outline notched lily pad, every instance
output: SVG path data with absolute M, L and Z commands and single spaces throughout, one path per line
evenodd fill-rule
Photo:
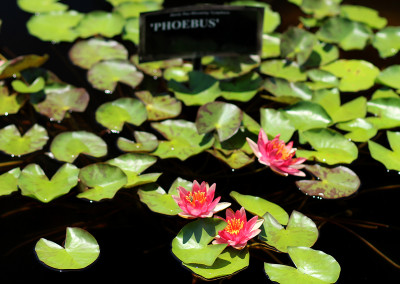
M 7 61 L 0 65 L 0 79 L 8 78 L 11 77 L 16 76 L 20 76 L 20 72 L 26 69 L 39 67 L 45 63 L 48 59 L 50 57 L 46 54 L 42 56 L 31 54 L 29 55 L 22 55 Z
M 306 62 L 310 55 L 312 51 L 314 46 L 318 41 L 314 34 L 299 28 L 295 27 L 291 27 L 281 35 L 280 48 L 280 53 L 282 57 L 294 59 L 301 65 Z
M 249 73 L 231 80 L 223 81 L 220 82 L 220 88 L 222 93 L 222 97 L 227 100 L 231 100 L 240 101 L 246 102 L 252 99 L 257 93 L 261 87 L 262 83 L 262 79 L 258 73 L 254 72 L 253 73 Z
M 372 40 L 372 45 L 378 50 L 380 57 L 385 58 L 393 56 L 397 54 L 400 49 L 400 27 L 388 26 L 377 32 L 374 36 Z
M 347 122 L 335 124 L 337 128 L 342 130 L 349 131 L 349 133 L 346 133 L 344 136 L 349 139 L 356 142 L 366 142 L 377 134 L 378 130 L 373 124 L 362 118 L 357 118 L 357 119 Z
M 43 77 L 38 77 L 29 85 L 25 84 L 23 81 L 19 80 L 13 80 L 11 83 L 12 86 L 14 90 L 20 93 L 35 93 L 41 91 L 45 86 L 45 81 Z
M 158 140 L 156 136 L 154 134 L 146 132 L 140 131 L 135 131 L 134 133 L 134 137 L 136 141 L 132 141 L 123 137 L 119 137 L 117 141 L 117 144 L 120 149 L 125 152 L 151 152 L 155 150 L 158 146 Z
M 400 126 L 400 97 L 384 97 L 382 98 L 373 99 L 367 102 L 367 111 L 375 115 L 375 117 L 367 117 L 366 119 L 369 123 L 373 124 L 375 128 L 380 129 L 391 128 Z
M 260 71 L 261 73 L 275 77 L 282 78 L 292 82 L 303 81 L 307 80 L 307 74 L 302 69 L 296 62 L 292 62 L 284 59 L 273 59 L 262 62 L 260 66 Z
M 18 179 L 20 175 L 21 171 L 20 168 L 15 168 L 11 170 L 0 175 L 0 196 L 7 195 L 8 195 L 14 192 L 18 191 Z
M 377 78 L 377 82 L 382 84 L 396 89 L 400 89 L 400 79 L 399 81 L 400 75 L 400 65 L 392 65 L 381 71 Z
M 25 102 L 27 98 L 24 96 L 18 95 L 17 93 L 9 94 L 9 89 L 5 86 L 0 86 L 0 115 L 6 115 L 18 113 L 19 110 Z
M 204 72 L 219 80 L 233 78 L 244 75 L 260 65 L 260 57 L 255 55 L 250 55 L 250 56 L 218 57 L 217 56 L 213 57 L 212 56 L 203 58 L 202 62 L 207 65 Z
M 381 29 L 385 27 L 387 23 L 387 19 L 380 17 L 378 11 L 364 6 L 356 5 L 340 5 L 340 16 L 358 22 L 362 22 L 366 24 L 372 28 Z
M 296 129 L 293 125 L 288 118 L 286 118 L 283 110 L 278 110 L 271 108 L 260 108 L 260 117 L 261 125 L 264 130 L 268 136 L 269 139 L 273 139 L 276 135 L 280 134 L 280 139 L 286 142 L 288 142 L 296 130 Z
M 317 164 L 315 165 L 306 165 L 305 169 L 316 177 L 317 177 L 317 180 L 304 180 L 296 181 L 297 186 L 305 195 L 316 196 L 325 199 L 336 199 L 350 196 L 356 192 L 360 186 L 360 180 L 356 173 L 347 167 L 341 166 L 330 168 L 321 166 Z
M 101 35 L 110 38 L 122 33 L 125 22 L 124 18 L 120 14 L 116 12 L 97 11 L 93 11 L 84 15 L 76 29 L 80 37 L 87 38 L 96 35 Z
M 163 94 L 153 96 L 149 91 L 139 91 L 134 94 L 145 104 L 147 112 L 147 120 L 157 121 L 175 117 L 181 113 L 182 107 L 181 102 L 170 96 L 166 94 L 162 95 Z
M 284 103 L 295 103 L 301 100 L 311 100 L 312 96 L 312 90 L 308 87 L 306 83 L 302 82 L 291 82 L 284 79 L 271 77 L 266 79 L 265 78 L 263 88 L 275 96 L 263 95 L 261 97 L 268 99 Z
M 390 150 L 379 144 L 373 141 L 372 140 L 368 141 L 368 146 L 372 157 L 376 160 L 380 162 L 389 170 L 393 170 L 400 171 L 400 132 L 396 132 L 386 131 L 390 147 L 393 149 Z

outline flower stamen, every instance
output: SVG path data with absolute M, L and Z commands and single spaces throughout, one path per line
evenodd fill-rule
M 186 197 L 186 200 L 193 205 L 195 205 L 195 201 L 197 201 L 201 204 L 202 204 L 206 201 L 206 197 L 205 192 L 193 192 L 195 193 L 190 192 L 189 193 Z
M 243 227 L 244 226 L 244 222 L 242 220 L 234 218 L 227 220 L 228 226 L 224 229 L 229 233 L 235 235 L 237 235 Z

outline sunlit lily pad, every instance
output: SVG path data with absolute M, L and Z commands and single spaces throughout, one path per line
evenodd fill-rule
M 168 82 L 168 86 L 171 91 L 173 91 L 177 99 L 181 100 L 184 104 L 188 106 L 195 105 L 202 105 L 214 101 L 221 93 L 219 86 L 219 82 L 213 77 L 202 72 L 196 71 L 190 71 L 189 74 L 189 79 L 188 84 L 178 82 L 173 79 Z
M 38 104 L 34 104 L 35 109 L 40 113 L 47 116 L 52 120 L 61 121 L 64 117 L 67 112 L 84 112 L 89 102 L 89 95 L 84 88 L 76 88 L 70 85 L 58 85 L 45 88 L 46 99 Z
M 261 240 L 274 247 L 282 252 L 288 252 L 288 247 L 293 246 L 311 247 L 318 239 L 318 230 L 315 223 L 308 217 L 297 211 L 293 211 L 285 229 L 268 211 L 263 217 L 264 221 L 262 226 L 262 230 L 258 237 Z
M 284 103 L 294 103 L 300 100 L 311 100 L 312 96 L 312 90 L 308 87 L 306 83 L 302 82 L 291 82 L 284 79 L 271 77 L 264 80 L 264 86 L 265 90 L 266 90 L 274 95 L 274 97 L 263 95 L 262 97 L 277 101 Z
M 75 28 L 84 16 L 85 15 L 72 10 L 67 11 L 56 11 L 48 13 L 38 14 L 32 16 L 27 23 L 27 26 L 29 33 L 35 36 L 44 41 L 60 42 L 64 41 L 71 42 L 78 38 L 80 34 Z
M 217 79 L 228 79 L 233 78 L 244 75 L 260 65 L 260 57 L 256 55 L 252 55 L 248 56 L 214 57 L 203 57 L 202 63 L 207 65 L 205 72 L 210 75 Z
M 349 60 L 341 59 L 327 65 L 321 67 L 321 69 L 327 71 L 331 73 L 337 77 L 341 78 L 339 85 L 339 90 L 346 92 L 356 92 L 362 90 L 368 89 L 374 85 L 375 80 L 379 73 L 379 69 L 371 63 L 363 60 Z
M 120 149 L 125 152 L 150 152 L 156 149 L 158 145 L 158 141 L 157 137 L 153 134 L 148 132 L 139 131 L 135 131 L 134 133 L 134 137 L 136 141 L 132 141 L 123 137 L 119 137 L 117 141 L 117 144 Z
M 305 195 L 316 196 L 325 199 L 336 199 L 350 196 L 356 192 L 360 186 L 360 180 L 356 173 L 347 167 L 341 166 L 331 168 L 323 167 L 317 164 L 315 165 L 306 165 L 305 169 L 316 177 L 317 177 L 317 180 L 304 180 L 296 181 L 297 186 Z
M 231 168 L 234 169 L 239 169 L 247 165 L 251 164 L 254 160 L 254 156 L 248 155 L 247 153 L 240 149 L 233 150 L 228 152 L 222 151 L 217 148 L 213 148 L 213 149 L 206 150 L 215 157 L 224 162 Z
M 264 60 L 265 58 L 278 57 L 280 54 L 280 37 L 279 35 L 269 34 L 263 34 L 262 37 L 262 51 L 261 56 Z
M 92 85 L 95 89 L 103 90 L 109 92 L 113 92 L 118 82 L 126 84 L 134 88 L 142 82 L 143 78 L 143 73 L 139 72 L 133 64 L 126 60 L 107 60 L 96 63 L 92 66 L 88 72 L 88 80 Z
M 0 175 L 0 196 L 7 195 L 8 195 L 14 192 L 18 191 L 18 179 L 20 175 L 21 171 L 20 168 L 15 168 L 11 170 Z
M 256 196 L 248 195 L 241 194 L 233 190 L 230 194 L 231 197 L 248 211 L 262 218 L 267 212 L 271 214 L 280 224 L 284 225 L 288 224 L 289 216 L 285 210 L 276 204 Z
M 107 161 L 106 163 L 112 165 L 119 167 L 126 175 L 128 180 L 124 187 L 128 188 L 148 183 L 155 182 L 162 173 L 153 173 L 141 174 L 143 172 L 155 163 L 156 163 L 157 159 L 156 157 L 144 154 L 134 153 L 128 153 Z
M 173 80 L 177 82 L 185 82 L 189 80 L 189 73 L 194 70 L 193 69 L 193 64 L 189 63 L 185 63 L 181 66 L 177 66 L 169 67 L 164 70 L 163 75 L 164 79 L 168 81 Z
M 125 40 L 129 40 L 130 41 L 137 45 L 139 44 L 139 18 L 128 18 L 130 19 L 126 19 L 125 26 L 124 26 L 122 38 Z
M 124 46 L 118 42 L 113 40 L 107 40 L 100 38 L 92 38 L 87 40 L 82 40 L 75 43 L 69 51 L 69 57 L 74 64 L 80 67 L 85 69 L 89 69 L 92 65 L 98 62 L 103 60 L 118 59 L 128 59 L 128 52 Z
M 387 23 L 387 19 L 380 17 L 378 11 L 364 6 L 356 5 L 340 5 L 340 15 L 341 17 L 349 19 L 353 21 L 362 22 L 366 24 L 372 28 L 381 29 L 385 27 Z
M 349 131 L 349 133 L 346 133 L 344 136 L 349 139 L 356 142 L 366 142 L 377 134 L 378 130 L 373 124 L 362 118 L 357 118 L 357 119 L 347 122 L 335 124 L 337 128 L 342 130 Z
M 21 194 L 27 196 L 34 198 L 45 203 L 49 202 L 58 197 L 68 193 L 70 190 L 78 184 L 78 179 L 79 169 L 73 164 L 66 163 L 58 169 L 58 170 L 50 180 L 48 178 L 40 166 L 36 164 L 28 164 L 22 171 L 18 180 L 18 185 L 21 190 Z
M 45 86 L 45 81 L 43 77 L 38 77 L 29 85 L 25 84 L 23 81 L 19 80 L 13 80 L 11 83 L 12 86 L 14 90 L 20 93 L 35 93 L 41 91 Z
M 147 62 L 139 63 L 139 60 L 138 55 L 133 55 L 130 59 L 137 67 L 137 68 L 141 70 L 145 73 L 151 76 L 156 77 L 161 77 L 163 73 L 162 69 L 166 69 L 166 68 L 178 66 L 182 66 L 183 62 L 183 60 L 179 58 L 164 60 Z
M 305 67 L 315 67 L 322 66 L 334 61 L 339 58 L 339 50 L 337 46 L 332 44 L 321 42 L 316 42 L 318 43 L 314 44 L 313 49 L 308 59 L 302 66 Z
M 61 270 L 82 269 L 92 264 L 98 257 L 100 253 L 100 248 L 95 238 L 89 233 L 83 229 L 71 227 L 67 227 L 66 236 L 64 247 L 46 239 L 42 238 L 35 244 L 35 251 L 38 259 L 49 267 Z
M 296 1 L 300 7 L 303 11 L 309 14 L 313 14 L 315 18 L 319 19 L 323 18 L 327 16 L 332 16 L 336 15 L 340 12 L 340 8 L 339 4 L 342 0 L 304 0 L 300 1 Z
M 196 274 L 203 278 L 211 280 L 215 278 L 228 277 L 234 274 L 239 272 L 244 269 L 249 265 L 250 254 L 247 248 L 240 250 L 228 247 L 217 257 L 214 263 L 210 266 L 199 264 L 193 264 L 183 263 L 183 265 L 190 269 Z
M 2 79 L 16 76 L 20 76 L 20 72 L 26 69 L 31 68 L 39 67 L 41 66 L 48 60 L 49 56 L 46 54 L 42 56 L 32 54 L 28 55 L 25 55 L 17 57 L 7 61 L 0 65 L 0 79 Z
M 400 98 L 400 95 L 395 92 L 395 91 L 388 87 L 384 87 L 377 89 L 372 95 L 371 100 L 382 98 Z
M 148 91 L 141 91 L 134 93 L 145 105 L 147 113 L 147 120 L 157 121 L 175 117 L 181 113 L 182 107 L 181 102 L 170 96 L 166 94 L 154 95 L 154 96 Z
M 123 28 L 125 23 L 124 19 L 119 13 L 115 12 L 110 13 L 105 11 L 93 11 L 84 15 L 76 29 L 80 37 L 87 38 L 96 35 L 100 35 L 111 38 L 122 33 Z
M 289 119 L 285 117 L 284 111 L 280 110 L 276 110 L 271 108 L 260 108 L 260 117 L 261 125 L 264 130 L 270 139 L 273 139 L 276 135 L 280 134 L 280 139 L 286 142 L 288 142 L 294 133 L 296 129 L 292 124 Z
M 371 100 L 367 102 L 367 112 L 372 113 L 376 116 L 374 117 L 368 117 L 366 118 L 368 122 L 373 124 L 375 128 L 380 129 L 391 128 L 395 127 L 400 126 L 400 97 L 388 97 L 386 98 L 380 98 Z
M 145 106 L 140 100 L 128 97 L 124 97 L 100 105 L 96 111 L 96 121 L 105 127 L 111 130 L 117 131 L 121 131 L 125 122 L 138 126 L 142 124 L 147 118 L 147 114 Z
M 114 6 L 114 7 L 126 2 L 144 2 L 148 0 L 105 0 L 108 2 Z M 162 4 L 164 0 L 151 0 L 151 2 L 156 2 Z
M 378 50 L 380 57 L 385 58 L 396 55 L 400 49 L 400 26 L 395 27 L 393 26 L 388 26 L 377 32 L 374 36 L 372 40 L 372 45 Z
M 21 10 L 23 10 L 30 13 L 42 13 L 54 11 L 64 11 L 68 9 L 68 5 L 57 2 L 60 0 L 17 0 L 17 3 Z
M 369 150 L 372 157 L 376 160 L 380 162 L 389 170 L 393 170 L 400 171 L 400 132 L 396 132 L 386 131 L 390 147 L 393 149 L 390 150 L 379 144 L 373 141 L 372 140 L 368 141 Z
M 256 95 L 262 84 L 262 80 L 259 74 L 255 72 L 249 73 L 231 80 L 227 81 L 220 81 L 220 88 L 222 93 L 222 97 L 228 100 L 233 100 L 246 102 L 252 99 Z
M 134 1 L 124 2 L 114 7 L 113 11 L 121 14 L 125 19 L 132 18 L 138 18 L 140 15 L 140 13 L 148 12 L 161 9 L 162 8 L 160 4 L 160 3 L 153 1 L 149 0 L 151 1 Z
M 199 134 L 204 134 L 209 132 L 216 129 L 220 142 L 226 140 L 233 136 L 238 130 L 241 124 L 242 119 L 243 115 L 241 110 L 237 106 L 233 104 L 222 102 L 212 102 L 201 106 L 198 110 L 196 120 L 195 122 L 197 130 Z
M 321 251 L 305 247 L 289 247 L 288 250 L 289 255 L 295 265 L 296 265 L 297 269 L 293 267 L 284 265 L 267 263 L 264 264 L 265 271 L 271 281 L 279 283 L 297 283 L 320 284 L 336 283 L 339 277 L 341 268 L 338 262 L 331 256 Z
M 307 80 L 307 75 L 299 66 L 296 62 L 291 62 L 284 59 L 271 59 L 273 60 L 268 60 L 261 63 L 260 68 L 261 73 L 275 77 L 282 78 L 292 82 L 303 81 Z
M 311 129 L 301 133 L 301 139 L 307 141 L 312 147 L 315 151 L 297 149 L 296 154 L 297 157 L 302 157 L 306 158 L 310 160 L 315 159 L 318 161 L 331 165 L 341 163 L 350 163 L 357 159 L 358 155 L 358 149 L 356 145 L 341 134 L 331 129 L 319 128 L 321 129 Z
M 56 159 L 62 161 L 72 163 L 81 153 L 87 155 L 95 157 L 101 157 L 107 155 L 107 144 L 98 136 L 90 132 L 84 131 L 71 131 L 67 132 L 63 132 L 57 135 L 53 140 L 50 146 L 50 149 Z
M 400 89 L 400 65 L 392 65 L 381 71 L 377 78 L 377 82 L 382 84 L 393 88 Z
M 87 199 L 94 201 L 99 201 L 103 199 L 112 199 L 118 191 L 126 185 L 128 181 L 126 174 L 119 167 L 108 164 L 102 163 L 95 163 L 87 166 L 81 169 L 79 173 L 79 177 L 80 185 L 82 192 L 77 195 L 78 198 L 82 198 Z
M 223 230 L 226 226 L 226 222 L 223 220 L 215 218 L 202 218 L 204 219 L 199 219 L 184 226 L 172 242 L 172 253 L 184 263 L 190 263 L 201 264 L 211 266 L 220 254 L 225 248 L 227 244 L 208 245 L 218 233 L 218 231 Z
M 17 93 L 9 94 L 8 88 L 5 86 L 0 86 L 0 115 L 6 115 L 18 113 L 19 110 L 22 106 L 26 100 L 27 99 L 17 95 Z
M 198 154 L 211 147 L 214 141 L 212 135 L 205 134 L 198 134 L 195 123 L 183 120 L 166 120 L 159 123 L 152 123 L 151 126 L 161 133 L 169 141 L 160 141 L 157 149 L 152 154 L 164 159 L 167 158 L 178 158 L 181 160 L 185 160 L 191 156 Z
M 308 81 L 307 86 L 313 90 L 325 89 L 330 88 L 337 87 L 339 84 L 339 80 L 332 74 L 330 72 L 318 69 L 312 69 L 307 72 L 307 75 L 312 82 L 313 83 L 309 82 Z
M 301 65 L 306 62 L 310 55 L 312 51 L 314 46 L 318 41 L 314 34 L 302 29 L 295 27 L 291 27 L 281 35 L 280 48 L 280 52 L 282 57 L 294 59 Z
M 18 156 L 23 155 L 37 151 L 42 149 L 47 142 L 49 138 L 46 129 L 38 124 L 34 124 L 30 129 L 25 132 L 22 136 L 15 125 L 9 125 L 1 129 L 0 130 L 0 150 L 10 155 L 14 156 Z

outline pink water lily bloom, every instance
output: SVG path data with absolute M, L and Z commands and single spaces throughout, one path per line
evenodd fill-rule
M 305 176 L 305 173 L 299 170 L 305 167 L 301 164 L 307 159 L 303 158 L 293 158 L 296 152 L 296 148 L 292 148 L 293 144 L 293 141 L 291 141 L 286 145 L 284 141 L 279 139 L 281 134 L 278 134 L 274 139 L 269 141 L 267 135 L 262 128 L 259 133 L 258 140 L 257 144 L 249 138 L 246 138 L 251 148 L 258 159 L 260 163 L 268 166 L 274 171 L 279 174 L 286 176 L 290 175 L 301 176 Z
M 192 191 L 188 191 L 183 187 L 179 185 L 178 190 L 179 196 L 171 196 L 183 211 L 178 214 L 180 216 L 187 219 L 202 218 L 212 217 L 215 213 L 220 211 L 230 206 L 231 204 L 227 202 L 218 203 L 221 197 L 217 197 L 214 201 L 214 195 L 216 186 L 215 182 L 210 188 L 208 184 L 204 181 L 200 184 L 195 180 L 192 187 Z
M 227 225 L 224 230 L 219 231 L 212 244 L 227 244 L 232 247 L 239 250 L 244 248 L 249 240 L 258 235 L 261 231 L 259 228 L 262 224 L 264 220 L 260 219 L 256 216 L 247 221 L 246 213 L 243 207 L 234 213 L 232 209 L 228 208 L 226 211 L 226 219 Z

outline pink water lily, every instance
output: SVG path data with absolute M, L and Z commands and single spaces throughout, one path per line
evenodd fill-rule
M 247 221 L 246 213 L 243 207 L 235 212 L 231 209 L 229 207 L 226 211 L 226 219 L 227 225 L 224 230 L 219 231 L 212 244 L 227 244 L 237 249 L 243 249 L 246 245 L 248 241 L 260 233 L 261 231 L 259 228 L 262 224 L 264 220 L 260 219 L 256 216 Z
M 260 163 L 268 166 L 274 171 L 279 174 L 286 176 L 290 175 L 301 176 L 305 176 L 305 173 L 299 170 L 305 167 L 301 164 L 307 159 L 303 158 L 293 158 L 296 152 L 296 148 L 292 148 L 293 144 L 293 141 L 291 141 L 286 145 L 284 141 L 279 139 L 280 135 L 278 134 L 274 139 L 269 141 L 267 135 L 262 128 L 259 133 L 258 140 L 257 144 L 249 138 L 246 138 L 251 148 L 258 159 Z
M 210 188 L 208 184 L 204 181 L 200 184 L 195 180 L 193 183 L 192 190 L 190 191 L 186 190 L 184 187 L 180 186 L 178 188 L 179 197 L 173 195 L 172 197 L 178 205 L 183 211 L 178 214 L 180 216 L 187 219 L 202 218 L 212 217 L 215 213 L 227 208 L 232 204 L 225 202 L 218 203 L 221 197 L 217 197 L 214 201 L 214 195 L 216 186 L 215 182 Z

